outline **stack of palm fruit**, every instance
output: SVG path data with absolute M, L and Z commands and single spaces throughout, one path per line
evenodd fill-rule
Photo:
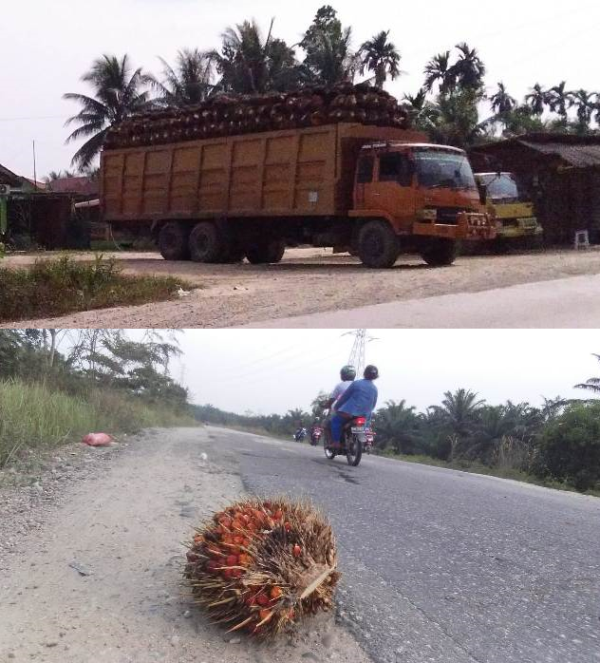
M 365 84 L 340 84 L 331 89 L 319 88 L 308 88 L 285 94 L 270 94 L 259 96 L 247 96 L 219 95 L 200 105 L 183 109 L 170 108 L 150 111 L 132 116 L 111 129 L 106 140 L 105 149 L 113 149 L 163 144 L 261 132 L 319 126 L 344 122 L 348 122 L 387 127 L 409 128 L 410 122 L 408 110 L 400 105 L 396 99 L 384 91 Z

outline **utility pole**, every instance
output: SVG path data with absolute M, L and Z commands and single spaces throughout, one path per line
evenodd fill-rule
M 33 157 L 34 179 L 34 190 L 38 191 L 37 190 L 37 176 L 36 155 L 36 149 L 35 140 L 33 140 Z

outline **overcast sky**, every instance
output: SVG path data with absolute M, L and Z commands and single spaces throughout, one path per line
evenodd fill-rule
M 592 354 L 600 352 L 600 335 L 598 331 L 397 330 L 369 331 L 376 340 L 368 344 L 367 362 L 378 364 L 382 377 L 378 384 L 381 402 L 406 399 L 408 403 L 422 409 L 440 402 L 445 391 L 463 388 L 474 390 L 494 405 L 509 400 L 540 405 L 543 396 L 584 397 L 583 393 L 572 389 L 574 385 L 600 374 L 600 366 Z M 191 390 L 193 403 L 214 405 L 233 412 L 282 413 L 297 406 L 307 408 L 321 389 L 330 391 L 338 381 L 339 370 L 348 360 L 354 339 L 337 330 L 189 330 L 180 337 L 185 356 L 173 369 L 173 377 L 183 381 Z
M 60 99 L 63 92 L 88 92 L 78 79 L 96 57 L 104 53 L 130 54 L 135 64 L 159 73 L 158 55 L 172 62 L 178 49 L 186 47 L 212 48 L 219 46 L 219 36 L 227 26 L 254 16 L 266 29 L 272 16 L 276 18 L 275 33 L 292 44 L 297 43 L 323 0 L 283 3 L 278 0 L 137 0 L 55 0 L 51 1 L 4 2 L 0 33 L 0 163 L 19 174 L 33 177 L 32 140 L 36 140 L 38 156 L 38 177 L 68 167 L 76 147 L 63 145 L 68 131 L 62 126 L 67 117 L 77 112 L 77 107 Z M 600 4 L 595 0 L 579 0 L 571 5 L 537 0 L 505 0 L 495 5 L 474 0 L 432 0 L 407 4 L 398 0 L 380 0 L 372 4 L 350 0 L 333 1 L 345 25 L 353 25 L 355 47 L 382 29 L 391 29 L 392 38 L 403 54 L 402 69 L 407 73 L 389 90 L 397 95 L 416 92 L 422 83 L 422 68 L 431 56 L 464 40 L 479 49 L 489 69 L 488 82 L 491 88 L 502 79 L 514 96 L 522 97 L 536 81 L 550 87 L 565 78 L 571 88 L 600 88 L 597 70 L 597 36 L 600 25 Z

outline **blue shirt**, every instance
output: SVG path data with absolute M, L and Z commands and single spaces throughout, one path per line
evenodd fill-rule
M 361 416 L 370 417 L 377 404 L 378 395 L 378 391 L 373 381 L 367 380 L 360 380 L 352 383 L 336 403 L 336 411 L 346 413 L 355 416 Z

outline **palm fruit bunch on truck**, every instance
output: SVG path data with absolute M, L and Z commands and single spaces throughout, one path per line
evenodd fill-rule
M 345 122 L 350 122 L 387 127 L 410 128 L 409 111 L 398 103 L 397 99 L 382 90 L 366 84 L 340 84 L 330 89 L 314 87 L 283 94 L 276 93 L 259 96 L 240 96 L 221 94 L 199 105 L 182 109 L 173 108 L 147 111 L 130 117 L 115 126 L 109 131 L 105 144 L 105 149 L 113 149 L 163 144 L 269 131 L 300 128 Z
M 252 499 L 239 502 L 216 514 L 204 527 L 197 529 L 189 547 L 184 575 L 197 604 L 206 610 L 214 623 L 222 624 L 231 632 L 244 630 L 259 638 L 266 638 L 293 628 L 304 617 L 332 607 L 334 591 L 338 581 L 336 546 L 331 528 L 320 512 L 308 503 L 294 502 L 282 498 L 269 501 Z

